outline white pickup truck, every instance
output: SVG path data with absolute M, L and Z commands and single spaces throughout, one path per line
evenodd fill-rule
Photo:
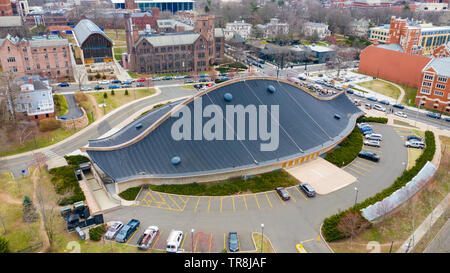
M 149 226 L 144 232 L 144 233 L 139 239 L 137 243 L 139 249 L 146 250 L 150 248 L 150 246 L 154 240 L 157 236 L 159 232 L 159 228 L 156 226 Z

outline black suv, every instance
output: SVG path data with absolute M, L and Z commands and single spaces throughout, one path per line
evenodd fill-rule
M 420 137 L 413 135 L 409 135 L 407 138 L 408 141 L 413 140 L 417 140 L 423 142 L 423 141 Z
M 360 151 L 362 152 L 359 152 L 358 156 L 362 158 L 367 159 L 372 161 L 377 162 L 380 160 L 380 157 L 375 153 L 364 151 Z
M 299 186 L 300 189 L 309 197 L 314 197 L 316 194 L 315 190 L 312 187 L 312 186 L 306 183 L 301 183 Z
M 94 87 L 94 90 L 100 90 L 105 89 L 101 86 L 98 85 Z

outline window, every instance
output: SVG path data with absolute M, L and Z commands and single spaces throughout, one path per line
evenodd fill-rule
M 8 57 L 7 60 L 7 62 L 15 62 L 15 57 Z
M 433 83 L 424 81 L 422 85 L 425 86 L 426 86 L 430 87 L 432 84 Z
M 44 54 L 45 59 L 48 59 L 48 55 L 46 54 Z
M 434 91 L 434 94 L 438 96 L 443 96 L 444 92 L 442 91 L 436 91 L 438 90 Z
M 434 76 L 430 75 L 425 75 L 424 78 L 428 80 L 433 80 Z
M 26 66 L 26 70 L 29 71 L 30 70 L 30 66 Z
M 23 47 L 23 52 L 27 52 L 27 48 L 25 47 Z
M 48 63 L 46 63 L 46 68 L 49 69 L 50 69 L 50 64 Z
M 441 89 L 445 89 L 445 85 L 441 84 L 436 84 L 436 88 Z
M 431 93 L 430 89 L 428 89 L 422 88 L 420 92 L 420 93 L 430 95 L 428 94 L 432 94 Z
M 447 77 L 438 77 L 438 81 L 441 82 L 442 82 L 446 83 L 447 81 Z
M 40 69 L 40 64 L 37 64 L 37 69 Z

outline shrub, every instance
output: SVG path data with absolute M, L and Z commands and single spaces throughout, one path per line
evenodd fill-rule
M 69 165 L 73 165 L 77 166 L 81 163 L 89 162 L 89 159 L 87 157 L 80 155 L 76 155 L 72 156 L 64 156 L 64 157 L 67 161 Z
M 61 127 L 61 125 L 60 121 L 53 118 L 47 118 L 49 119 L 44 119 L 40 121 L 39 122 L 39 128 L 41 132 L 52 131 L 50 130 L 55 130 Z
M 73 165 L 69 166 L 65 166 L 53 169 L 48 172 L 54 176 L 51 179 L 51 181 L 54 186 L 56 193 L 66 196 L 59 201 L 59 205 L 63 206 L 65 205 L 72 204 L 75 202 L 82 201 L 86 200 L 84 194 L 80 187 L 77 179 L 74 172 L 78 167 Z
M 386 124 L 388 121 L 388 119 L 383 117 L 369 117 L 363 116 L 357 119 L 358 124 L 360 122 L 372 122 Z
M 93 76 L 91 75 L 89 75 L 88 78 L 89 81 L 92 81 L 93 80 Z
M 95 76 L 96 79 L 100 79 L 101 76 L 98 72 Z
M 114 90 L 111 90 L 111 95 L 113 95 L 114 97 L 115 93 Z
M 130 201 L 134 201 L 136 198 L 141 188 L 139 185 L 138 187 L 136 187 L 130 188 L 120 193 L 119 196 L 124 199 Z
M 106 92 L 104 92 L 103 97 L 106 99 L 108 96 Z
M 88 98 L 86 94 L 82 92 L 78 91 L 74 93 L 74 98 L 77 103 L 82 104 L 83 102 L 87 102 L 88 100 Z
M 127 89 L 126 88 L 124 95 L 127 96 L 129 95 L 129 93 Z
M 106 233 L 106 226 L 107 225 L 103 224 L 96 227 L 92 228 L 89 229 L 89 236 L 90 240 L 96 241 L 100 241 L 104 233 Z
M 102 79 L 106 79 L 106 75 L 102 75 Z
M 9 243 L 7 239 L 3 237 L 0 237 L 0 253 L 9 253 L 11 252 L 9 247 Z
M 325 159 L 331 163 L 339 167 L 345 166 L 353 161 L 358 155 L 362 148 L 363 144 L 363 135 L 359 129 L 355 127 L 349 136 L 342 142 L 341 141 L 340 147 L 335 149 L 331 152 L 326 155 Z
M 425 131 L 425 139 L 426 147 L 420 157 L 416 159 L 415 166 L 409 170 L 405 170 L 394 182 L 391 186 L 359 203 L 357 203 L 355 207 L 352 207 L 344 211 L 329 217 L 324 220 L 322 228 L 323 235 L 327 241 L 334 241 L 348 237 L 338 230 L 338 226 L 341 218 L 351 211 L 356 211 L 360 212 L 360 210 L 376 203 L 391 195 L 393 193 L 408 183 L 424 166 L 427 162 L 433 159 L 435 152 L 435 138 L 434 133 L 430 131 Z

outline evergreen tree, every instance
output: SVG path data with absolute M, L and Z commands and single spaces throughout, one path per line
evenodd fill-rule
M 7 253 L 11 252 L 9 247 L 9 243 L 6 238 L 0 237 L 0 253 Z

